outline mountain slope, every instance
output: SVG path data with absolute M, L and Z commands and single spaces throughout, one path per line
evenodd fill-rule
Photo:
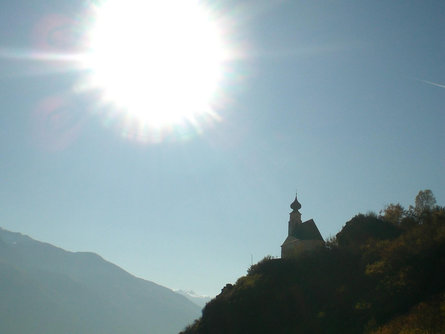
M 176 333 L 200 315 L 200 309 L 184 297 L 154 283 L 137 278 L 93 253 L 72 253 L 45 243 L 39 242 L 18 233 L 10 232 L 0 228 L 0 333 L 132 333 Z
M 358 215 L 349 221 L 333 241 L 327 243 L 326 247 L 291 259 L 275 259 L 267 258 L 250 268 L 247 275 L 238 279 L 235 285 L 228 284 L 219 295 L 205 306 L 202 317 L 182 333 L 186 334 L 263 333 L 287 334 L 308 333 L 392 334 L 401 333 L 401 323 L 406 330 L 419 329 L 416 333 L 443 333 L 444 323 L 442 319 L 444 315 L 445 275 L 445 209 L 439 207 L 416 216 L 408 215 L 405 220 L 393 225 L 382 218 L 371 215 Z

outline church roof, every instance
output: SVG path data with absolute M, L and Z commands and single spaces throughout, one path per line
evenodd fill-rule
M 291 236 L 300 240 L 317 240 L 324 241 L 315 223 L 312 219 L 300 224 L 297 224 Z
M 293 243 L 298 242 L 298 239 L 292 236 L 288 236 L 284 242 L 283 243 L 281 247 L 285 246 L 285 245 Z
M 295 199 L 291 204 L 290 207 L 295 211 L 299 211 L 297 210 L 301 209 L 301 205 L 298 201 L 297 196 L 296 194 Z

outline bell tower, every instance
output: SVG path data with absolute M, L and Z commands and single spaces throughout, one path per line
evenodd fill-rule
M 290 214 L 290 219 L 288 225 L 288 235 L 291 236 L 295 233 L 298 224 L 302 224 L 301 215 L 299 211 L 300 208 L 301 210 L 301 205 L 298 200 L 297 198 L 297 194 L 296 193 L 295 199 L 291 204 L 290 206 L 293 211 Z

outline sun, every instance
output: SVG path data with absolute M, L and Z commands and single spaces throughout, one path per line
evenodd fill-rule
M 103 101 L 109 104 L 130 122 L 136 122 L 145 127 L 160 128 L 171 126 L 177 123 L 189 122 L 194 123 L 203 115 L 213 113 L 212 106 L 223 75 L 223 67 L 228 55 L 221 28 L 217 23 L 217 19 L 210 9 L 197 0 L 109 0 L 102 2 L 95 8 L 87 43 L 88 52 L 84 59 L 84 66 L 89 70 L 88 85 L 93 88 L 99 90 Z

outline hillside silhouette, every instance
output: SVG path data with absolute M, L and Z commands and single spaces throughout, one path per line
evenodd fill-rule
M 415 205 L 405 210 L 400 204 L 390 204 L 378 214 L 370 213 L 357 215 L 347 222 L 339 233 L 328 241 L 324 247 L 291 259 L 275 259 L 268 257 L 249 268 L 247 275 L 238 279 L 235 285 L 227 284 L 218 296 L 207 304 L 202 313 L 202 317 L 186 328 L 181 334 L 258 333 L 364 333 L 368 334 L 423 333 L 445 333 L 445 208 L 437 206 L 430 189 L 418 193 Z

